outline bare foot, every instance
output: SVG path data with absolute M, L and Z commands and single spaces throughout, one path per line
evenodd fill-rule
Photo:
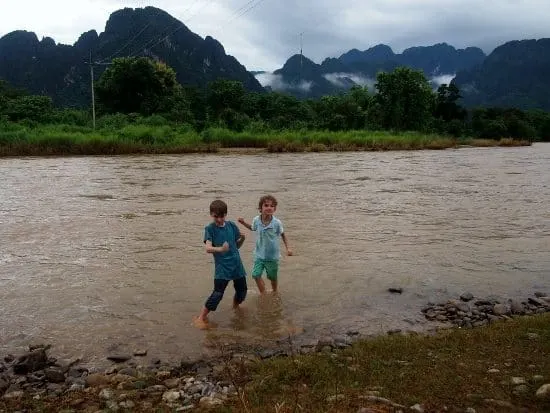
M 243 317 L 241 316 L 245 316 L 247 312 L 247 307 L 242 304 L 232 307 L 237 315 Z
M 198 316 L 194 316 L 196 317 L 193 317 L 193 325 L 197 328 L 204 330 L 211 328 L 212 326 L 208 319 L 206 318 L 202 318 Z

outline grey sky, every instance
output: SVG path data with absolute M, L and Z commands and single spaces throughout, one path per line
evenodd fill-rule
M 282 66 L 288 57 L 300 50 L 300 32 L 303 32 L 304 55 L 319 63 L 326 57 L 336 57 L 352 48 L 363 50 L 379 43 L 389 44 L 396 53 L 410 46 L 429 45 L 440 42 L 446 42 L 456 47 L 479 46 L 487 52 L 508 40 L 550 37 L 548 18 L 550 14 L 550 1 L 544 0 L 165 0 L 150 2 L 145 1 L 91 0 L 19 0 L 2 7 L 0 18 L 0 36 L 18 28 L 36 32 L 39 38 L 49 36 L 62 43 L 73 44 L 82 32 L 92 29 L 101 32 L 110 13 L 122 7 L 142 7 L 150 5 L 164 9 L 176 18 L 185 22 L 190 29 L 202 36 L 211 35 L 223 44 L 227 53 L 233 55 L 250 70 L 273 70 Z M 255 7 L 240 17 L 234 13 L 248 3 Z

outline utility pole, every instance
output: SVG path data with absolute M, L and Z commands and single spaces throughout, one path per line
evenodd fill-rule
M 94 72 L 92 58 L 92 53 L 90 50 L 90 57 L 89 62 L 90 66 L 91 86 L 91 90 L 92 108 L 93 128 L 95 131 L 96 125 L 95 104 L 94 80 Z
M 299 82 L 299 86 L 302 81 L 302 75 L 303 57 L 303 33 L 305 32 L 301 32 L 300 35 L 300 65 Z

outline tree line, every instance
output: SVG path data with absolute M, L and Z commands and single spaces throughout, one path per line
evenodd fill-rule
M 152 122 L 163 124 L 186 124 L 198 131 L 211 127 L 220 127 L 239 132 L 244 130 L 265 132 L 271 130 L 327 130 L 331 131 L 374 130 L 414 131 L 449 135 L 455 137 L 465 136 L 490 139 L 510 138 L 550 141 L 550 113 L 540 110 L 525 111 L 513 108 L 476 108 L 468 110 L 460 105 L 460 90 L 453 84 L 442 84 L 435 92 L 422 72 L 404 67 L 397 68 L 391 72 L 380 72 L 377 76 L 375 88 L 371 91 L 367 87 L 355 86 L 345 93 L 313 99 L 301 100 L 283 93 L 271 92 L 259 93 L 246 91 L 242 83 L 233 80 L 219 79 L 203 87 L 179 85 L 174 70 L 162 63 L 146 58 L 119 58 L 113 62 L 96 83 L 98 126 L 116 127 L 131 123 Z M 46 96 L 29 95 L 0 80 L 0 123 L 5 122 L 64 124 L 83 126 L 91 126 L 90 111 L 54 107 L 51 99 Z

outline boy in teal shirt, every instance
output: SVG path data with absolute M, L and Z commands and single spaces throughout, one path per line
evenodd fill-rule
M 226 203 L 220 200 L 214 200 L 210 206 L 210 212 L 213 222 L 205 227 L 204 237 L 204 241 L 207 253 L 213 254 L 215 266 L 214 277 L 214 290 L 206 301 L 204 307 L 196 320 L 197 326 L 203 328 L 207 326 L 209 312 L 215 311 L 223 297 L 225 289 L 230 281 L 232 281 L 235 289 L 235 293 L 233 301 L 233 308 L 236 309 L 245 300 L 247 292 L 246 273 L 238 250 L 243 244 L 245 237 L 234 222 L 226 220 L 227 211 L 227 207 Z
M 272 214 L 276 213 L 277 201 L 272 195 L 261 196 L 259 203 L 259 207 L 260 215 L 254 217 L 252 224 L 248 224 L 242 217 L 237 221 L 250 230 L 256 232 L 256 241 L 254 253 L 254 264 L 252 272 L 252 276 L 255 280 L 261 294 L 265 293 L 265 284 L 261 277 L 264 270 L 265 270 L 267 277 L 271 282 L 273 292 L 277 292 L 278 282 L 278 272 L 280 256 L 280 246 L 279 237 L 281 237 L 285 245 L 286 251 L 288 256 L 292 255 L 284 230 L 282 222 Z

